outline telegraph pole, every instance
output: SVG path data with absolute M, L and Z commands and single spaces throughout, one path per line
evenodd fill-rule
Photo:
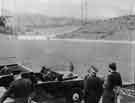
M 0 1 L 1 5 L 0 6 L 1 6 L 0 11 L 0 16 L 3 16 L 3 0 Z
M 131 4 L 131 9 L 130 7 L 129 15 L 132 15 L 133 11 L 133 8 L 134 6 L 135 5 Z
M 87 23 L 88 19 L 88 0 L 81 0 L 81 19 L 82 25 L 85 25 Z
M 130 3 L 129 15 L 132 15 L 133 14 L 134 6 L 134 2 L 135 4 L 134 0 L 132 0 L 131 5 Z
M 134 55 L 135 51 L 135 47 L 132 43 L 132 47 L 131 51 L 132 49 L 131 54 L 131 66 L 132 64 L 131 68 L 132 66 L 131 70 L 132 82 L 134 85 L 135 81 L 135 68 L 134 70 L 135 66 L 135 62 L 134 64 L 135 60 L 135 53 Z
M 83 1 L 85 0 L 81 0 L 81 23 L 83 26 L 84 22 L 84 8 Z
M 1 10 L 2 16 L 5 16 L 5 1 L 3 0 L 1 0 L 1 4 L 2 4 Z
M 84 17 L 85 21 L 84 19 L 85 23 L 86 24 L 87 24 L 88 14 L 88 2 L 89 1 L 85 0 L 84 7 L 85 5 L 85 19 Z

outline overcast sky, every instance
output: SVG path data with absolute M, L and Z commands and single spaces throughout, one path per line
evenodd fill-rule
M 82 0 L 0 0 L 5 2 L 0 5 L 7 9 L 11 11 L 18 12 L 37 12 L 42 13 L 46 15 L 53 16 L 60 16 L 77 17 L 81 17 L 81 2 Z M 112 17 L 126 14 L 130 11 L 132 7 L 134 7 L 135 0 L 87 0 L 88 2 L 88 14 L 89 18 Z M 86 0 L 83 0 L 84 1 Z

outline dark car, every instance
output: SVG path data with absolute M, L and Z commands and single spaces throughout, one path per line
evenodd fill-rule
M 48 99 L 61 98 L 65 98 L 66 102 L 67 103 L 71 103 L 76 101 L 79 102 L 82 100 L 83 93 L 82 95 L 83 85 L 83 79 L 79 77 L 78 76 L 78 75 L 73 73 L 73 72 L 62 70 L 55 70 L 48 68 L 41 68 L 43 69 L 39 72 L 35 73 L 25 73 L 24 72 L 23 77 L 27 78 L 31 78 L 33 74 L 34 75 L 33 78 L 37 80 L 36 87 L 35 91 L 36 95 L 33 99 L 36 101 L 43 101 Z
M 41 80 L 41 81 L 39 80 L 36 86 L 36 91 L 37 89 L 36 93 L 37 95 L 35 99 L 38 99 L 38 96 L 42 95 L 42 98 L 44 94 L 44 97 L 49 94 L 50 97 L 51 95 L 51 98 L 56 98 L 61 97 L 66 99 L 66 103 L 71 103 L 75 101 L 79 101 L 78 102 L 82 100 L 82 96 L 83 96 L 82 92 L 83 88 L 83 79 L 79 77 L 77 76 L 79 75 L 72 73 L 74 72 L 64 71 L 60 70 L 60 71 L 57 70 L 53 71 L 49 70 L 49 73 L 54 74 L 53 76 L 57 78 L 54 78 L 54 80 Z M 55 75 L 57 76 L 54 76 Z
M 46 96 L 50 95 L 51 97 L 56 98 L 60 97 L 65 98 L 67 103 L 71 103 L 75 101 L 81 101 L 82 97 L 83 81 L 83 79 L 79 77 L 77 76 L 79 75 L 72 73 L 74 72 L 64 71 L 55 71 L 48 69 L 46 70 L 50 73 L 46 74 L 42 74 L 41 72 L 35 72 L 37 73 L 31 72 L 31 70 L 30 69 L 19 64 L 13 64 L 9 65 L 2 65 L 0 66 L 0 70 L 6 66 L 8 68 L 6 73 L 4 74 L 0 74 L 0 86 L 8 87 L 10 83 L 14 80 L 13 75 L 20 74 L 23 76 L 21 77 L 29 78 L 34 77 L 32 78 L 37 80 L 36 87 L 35 91 L 36 95 L 33 99 L 36 101 L 39 101 L 40 98 L 38 97 L 42 95 L 42 98 L 46 99 L 50 99 L 45 97 Z M 43 95 L 44 94 L 46 95 Z

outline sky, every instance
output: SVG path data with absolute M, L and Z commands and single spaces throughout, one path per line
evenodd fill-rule
M 60 16 L 75 17 L 80 18 L 81 16 L 81 3 L 82 1 L 84 2 L 85 0 L 0 0 L 0 8 L 2 7 L 5 9 L 9 10 L 13 12 L 26 12 L 37 13 L 41 13 L 50 16 Z M 93 18 L 114 17 L 123 15 L 128 14 L 131 10 L 131 8 L 134 8 L 135 1 L 133 0 L 87 0 L 88 2 L 88 10 L 87 12 L 88 18 Z M 134 14 L 134 11 L 133 12 Z

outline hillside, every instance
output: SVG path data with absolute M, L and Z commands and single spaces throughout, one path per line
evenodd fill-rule
M 37 35 L 46 34 L 51 32 L 58 33 L 56 32 L 66 31 L 68 28 L 68 30 L 72 29 L 72 26 L 75 26 L 80 25 L 80 21 L 79 19 L 63 17 L 50 17 L 43 14 L 35 13 L 13 13 L 8 10 L 3 10 L 3 16 L 11 16 L 11 17 L 7 19 L 7 25 L 13 29 L 13 33 L 15 33 L 19 35 L 20 34 L 39 34 Z M 5 34 L 2 32 L 1 32 L 1 33 Z
M 107 20 L 103 20 L 91 21 L 84 25 L 77 30 L 73 31 L 69 33 L 66 33 L 62 35 L 57 35 L 58 38 L 71 38 L 88 39 L 97 39 L 114 40 L 130 40 L 135 39 L 134 33 L 135 31 L 135 15 L 127 15 L 129 16 L 124 16 L 113 18 Z
M 51 17 L 44 15 L 40 14 L 36 14 L 20 13 L 21 14 L 17 13 L 19 14 L 13 14 L 13 16 L 14 17 L 10 18 L 11 19 L 7 22 L 12 25 L 15 32 L 18 33 L 23 34 L 27 34 L 28 32 L 32 32 L 34 34 L 36 32 L 40 32 L 38 33 L 39 35 L 41 31 L 41 35 L 43 31 L 44 33 L 48 32 L 48 28 L 49 29 L 52 29 L 52 31 L 53 32 L 53 29 L 67 27 L 72 26 L 80 25 L 80 20 L 79 20 L 72 18 L 60 17 L 62 18 L 55 17 Z M 49 31 L 51 31 L 51 30 L 50 30 Z
M 16 20 L 17 20 L 19 25 L 23 25 L 29 27 L 46 27 L 53 26 L 51 27 L 56 26 L 61 26 L 65 25 L 78 24 L 78 20 L 77 20 L 73 18 L 59 17 L 61 18 L 55 17 L 50 17 L 45 15 L 39 14 L 31 14 L 33 13 L 29 14 L 26 13 L 22 14 L 15 14 L 15 16 L 14 16 Z
M 14 15 L 8 21 L 9 26 L 10 25 L 12 25 L 14 33 L 15 33 L 18 35 L 49 35 L 56 35 L 56 38 L 60 38 L 64 39 L 68 38 L 77 39 L 92 39 L 96 40 L 100 39 L 107 40 L 134 40 L 135 38 L 134 31 L 135 33 L 135 15 L 130 15 L 117 17 L 104 20 L 90 20 L 87 24 L 83 25 L 81 25 L 81 21 L 79 19 L 63 17 L 50 17 L 42 14 L 38 14 L 30 13 L 32 14 L 24 13 L 20 13 L 14 14 L 10 13 L 10 15 Z

